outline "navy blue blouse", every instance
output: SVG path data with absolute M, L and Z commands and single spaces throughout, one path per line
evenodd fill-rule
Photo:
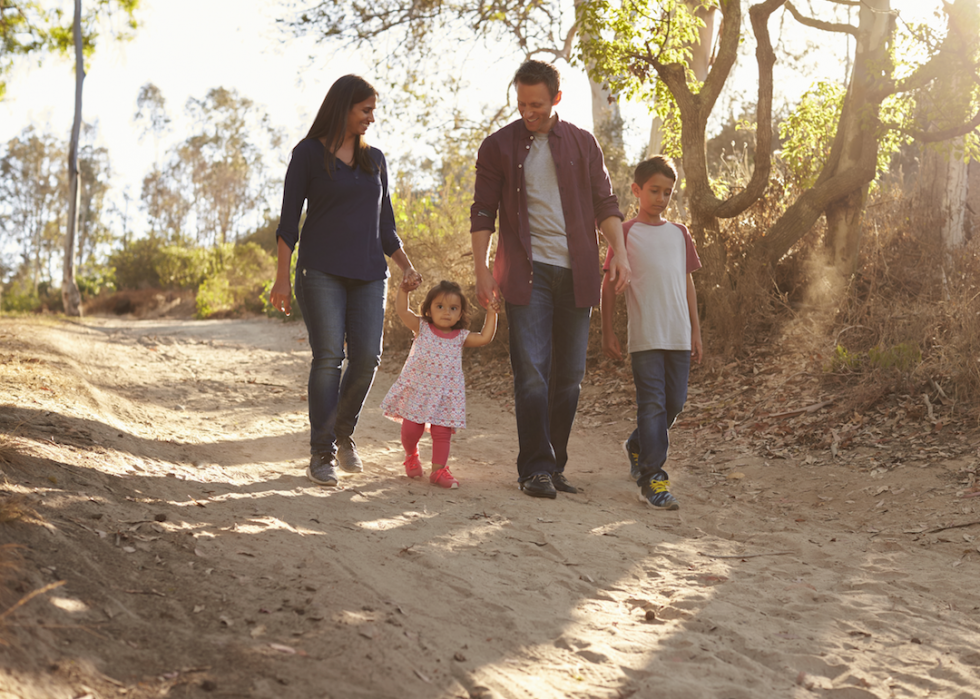
M 303 139 L 294 149 L 285 178 L 282 208 L 277 237 L 283 239 L 292 251 L 301 240 L 297 266 L 343 277 L 368 281 L 386 278 L 389 271 L 384 256 L 390 256 L 401 248 L 401 241 L 396 232 L 394 216 L 389 194 L 386 161 L 380 150 L 369 146 L 369 155 L 378 168 L 372 175 L 338 160 L 331 176 L 324 166 L 324 146 L 317 138 Z M 307 214 L 300 237 L 299 224 L 304 202 L 308 202 Z

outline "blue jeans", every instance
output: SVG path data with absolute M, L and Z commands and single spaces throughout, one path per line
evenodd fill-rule
M 571 269 L 541 263 L 533 263 L 533 283 L 530 305 L 505 304 L 509 331 L 510 354 L 514 378 L 515 408 L 519 440 L 518 473 L 520 483 L 536 474 L 562 472 L 568 459 L 567 444 L 577 408 L 581 382 L 584 377 L 591 308 L 577 308 L 575 303 Z
M 686 402 L 691 354 L 689 350 L 646 350 L 631 354 L 632 370 L 636 392 L 637 410 L 637 427 L 629 438 L 629 450 L 638 450 L 640 477 L 636 484 L 641 485 L 663 470 L 669 447 L 668 430 Z
M 309 341 L 313 356 L 308 385 L 308 403 L 311 431 L 310 454 L 336 455 L 336 440 L 351 437 L 380 362 L 386 297 L 386 280 L 364 281 L 335 276 L 306 268 L 297 269 L 295 286 L 296 297 L 308 330 Z M 345 358 L 345 340 L 347 367 L 341 378 L 342 365 Z

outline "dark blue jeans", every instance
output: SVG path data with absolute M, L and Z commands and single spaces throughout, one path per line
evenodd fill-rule
M 296 274 L 296 297 L 306 324 L 313 356 L 308 385 L 308 403 L 311 432 L 311 454 L 336 454 L 336 439 L 351 437 L 380 362 L 386 297 L 386 280 L 363 281 L 331 275 L 301 267 Z M 345 358 L 345 341 L 347 366 L 341 378 L 342 365 Z
M 521 483 L 537 473 L 562 472 L 568 459 L 567 444 L 577 408 L 581 382 L 584 377 L 591 308 L 578 308 L 575 304 L 571 270 L 542 263 L 534 263 L 531 301 L 529 305 L 504 304 L 508 321 L 511 362 L 514 375 L 515 408 L 519 441 L 518 472 Z
M 669 445 L 668 430 L 686 402 L 691 351 L 648 350 L 631 354 L 632 370 L 636 390 L 637 412 L 637 428 L 629 437 L 629 450 L 638 450 L 640 477 L 636 484 L 641 485 L 662 470 L 667 458 Z

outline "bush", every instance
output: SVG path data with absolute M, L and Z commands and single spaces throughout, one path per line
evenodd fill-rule
M 160 287 L 161 282 L 157 268 L 163 261 L 163 244 L 161 240 L 152 237 L 135 240 L 122 249 L 115 252 L 110 256 L 109 263 L 115 273 L 115 284 L 118 289 L 133 289 L 156 288 Z
M 211 249 L 195 248 L 190 249 L 171 245 L 161 249 L 159 258 L 155 261 L 154 269 L 162 287 L 173 289 L 198 289 L 215 269 L 215 251 Z
M 268 280 L 275 273 L 275 260 L 258 245 L 252 242 L 241 245 L 225 244 L 212 249 L 212 266 L 214 270 L 200 286 L 198 290 L 196 316 L 201 319 L 218 316 L 226 317 L 247 312 L 264 312 L 263 290 Z

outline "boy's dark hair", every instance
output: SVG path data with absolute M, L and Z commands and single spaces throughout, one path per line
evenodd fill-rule
M 670 159 L 660 155 L 656 155 L 638 164 L 634 172 L 634 183 L 641 187 L 655 174 L 661 174 L 676 182 L 677 178 L 677 172 Z
M 526 85 L 534 85 L 544 83 L 548 89 L 553 100 L 560 90 L 560 74 L 557 68 L 553 64 L 537 60 L 528 60 L 521 65 L 516 72 L 513 80 L 515 87 L 520 83 Z
M 460 318 L 452 328 L 453 330 L 467 328 L 469 324 L 469 303 L 461 288 L 457 283 L 443 280 L 429 290 L 420 308 L 420 312 L 422 320 L 432 325 L 433 321 L 431 314 L 431 306 L 436 297 L 441 294 L 454 295 L 460 299 Z

